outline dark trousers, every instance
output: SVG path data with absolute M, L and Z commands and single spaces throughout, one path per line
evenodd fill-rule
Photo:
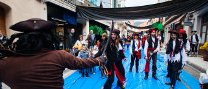
M 170 77 L 170 63 L 172 62 L 168 61 L 167 69 L 168 75 L 167 73 L 167 77 Z
M 176 81 L 179 68 L 180 64 L 180 63 L 176 61 L 177 62 L 171 62 L 169 68 L 170 66 L 170 77 L 171 85 L 175 86 Z
M 197 52 L 198 51 L 197 46 L 198 48 L 198 44 L 191 44 L 192 46 L 191 45 L 192 49 L 192 52 Z
M 179 61 L 178 68 L 177 77 L 178 79 L 183 68 L 182 59 Z
M 150 57 L 149 55 L 148 58 L 146 61 L 145 69 L 145 73 L 148 74 L 150 69 L 150 61 L 152 58 L 153 63 L 152 64 L 152 75 L 156 75 L 156 71 L 157 69 L 156 65 L 157 59 L 157 53 L 155 53 Z
M 106 66 L 108 71 L 108 77 L 104 85 L 104 89 L 111 89 L 112 85 L 112 84 L 114 81 L 114 67 L 113 66 L 114 62 L 107 62 Z
M 82 76 L 84 77 L 85 74 L 87 78 L 89 75 L 89 68 L 84 68 L 86 69 L 81 69 Z
M 122 63 L 122 60 L 118 61 L 116 64 L 115 62 L 116 67 L 120 70 L 119 71 L 124 78 L 125 78 L 125 71 L 124 67 Z M 122 81 L 117 80 L 119 81 L 117 81 L 117 86 L 122 87 L 123 85 Z
M 90 73 L 95 73 L 96 69 L 95 71 L 95 67 L 92 67 L 89 69 Z
M 134 67 L 134 60 L 136 63 L 136 71 L 138 71 L 139 61 L 138 56 L 137 58 L 136 52 L 133 52 L 133 54 L 131 56 L 130 69 L 131 72 L 132 70 L 133 65 Z
M 108 79 L 106 81 L 104 85 L 104 89 L 111 89 L 112 85 L 114 81 L 114 77 L 115 75 L 114 71 L 115 71 L 114 67 L 114 63 L 112 62 L 108 62 L 106 65 L 107 69 L 109 73 L 108 75 Z M 117 68 L 119 70 L 118 73 L 119 71 L 124 78 L 125 78 L 125 71 L 121 60 L 115 63 L 115 64 Z M 118 86 L 120 87 L 123 86 L 123 81 L 119 81 L 119 80 L 118 78 L 117 85 Z

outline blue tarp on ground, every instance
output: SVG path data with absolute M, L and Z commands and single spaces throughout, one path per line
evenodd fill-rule
M 127 58 L 127 61 L 123 63 L 125 69 L 126 75 L 126 89 L 167 89 L 170 87 L 164 83 L 169 82 L 169 79 L 165 77 L 167 73 L 167 68 L 165 64 L 164 65 L 164 60 L 163 55 L 159 54 L 158 53 L 157 68 L 157 76 L 159 79 L 160 80 L 155 80 L 150 76 L 149 77 L 147 80 L 144 80 L 144 73 L 145 61 L 143 57 L 139 62 L 139 73 L 136 73 L 135 68 L 134 66 L 133 68 L 133 72 L 129 72 L 130 62 L 130 57 L 129 50 L 127 50 L 126 49 L 125 54 Z M 64 89 L 101 89 L 104 84 L 106 80 L 106 78 L 104 79 L 101 78 L 101 74 L 97 66 L 96 68 L 96 74 L 90 74 L 90 77 L 81 77 L 81 75 L 78 71 L 74 73 L 68 77 L 64 80 Z M 175 89 L 200 89 L 199 83 L 197 79 L 187 72 L 185 71 L 184 70 L 180 76 L 181 80 L 182 78 L 182 82 L 177 81 Z M 116 87 L 117 80 L 116 76 L 115 78 L 112 89 L 118 89 L 120 88 Z M 149 75 L 151 75 L 151 71 L 150 73 Z M 143 53 L 142 55 L 144 55 Z

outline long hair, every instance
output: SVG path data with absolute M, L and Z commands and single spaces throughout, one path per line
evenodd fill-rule
M 42 50 L 53 50 L 58 49 L 58 45 L 57 45 L 59 42 L 57 38 L 54 34 L 51 33 L 53 32 L 31 32 L 27 33 L 21 33 L 12 35 L 7 44 L 8 45 L 12 45 L 13 40 L 16 38 L 18 38 L 18 40 L 17 40 L 12 48 L 12 51 L 15 51 L 17 53 L 26 54 L 30 54 L 40 52 Z
M 171 37 L 170 40 L 168 42 L 166 52 L 168 54 L 173 51 L 174 51 L 175 54 L 179 53 L 180 51 L 180 40 L 179 42 L 178 38 L 177 36 L 175 40 L 176 40 L 175 48 L 173 48 L 172 44 L 173 46 L 173 39 Z M 175 49 L 176 50 L 174 50 L 174 49 Z
M 185 46 L 187 42 L 187 34 L 183 34 L 183 39 L 182 37 L 184 44 Z

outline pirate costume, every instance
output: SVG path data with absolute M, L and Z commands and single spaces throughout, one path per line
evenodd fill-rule
M 190 51 L 190 43 L 188 39 L 187 40 L 187 35 L 185 30 L 183 29 L 179 29 L 179 34 L 183 35 L 182 36 L 182 38 L 179 38 L 180 43 L 183 44 L 180 46 L 182 47 L 186 50 L 185 51 L 189 52 L 187 51 Z M 183 70 L 182 57 L 180 60 L 180 64 L 179 69 L 177 73 L 178 73 L 177 76 L 177 80 L 181 81 L 181 79 L 179 78 L 182 68 Z M 182 49 L 183 48 L 181 48 L 181 49 Z
M 112 39 L 110 40 L 110 44 L 107 46 L 106 55 L 108 59 L 106 66 L 108 71 L 108 78 L 104 86 L 104 89 L 111 89 L 112 85 L 112 84 L 114 81 L 114 71 L 115 71 L 116 76 L 118 79 L 117 86 L 121 87 L 120 88 L 124 89 L 125 78 L 124 75 L 125 75 L 124 72 L 123 63 L 122 65 L 121 59 L 125 58 L 124 57 L 124 53 L 123 55 L 122 53 L 123 56 L 120 56 L 121 54 L 119 51 L 119 46 L 120 45 L 120 46 L 121 48 L 122 46 L 119 44 L 119 45 L 118 44 L 117 46 L 115 41 L 117 41 Z M 113 33 L 115 33 L 118 37 L 120 32 L 119 31 L 119 30 L 113 30 L 112 34 Z
M 114 72 L 115 74 L 118 79 L 117 86 L 118 86 L 122 89 L 124 89 L 125 85 L 124 87 L 125 79 L 125 71 L 122 63 L 122 59 L 126 58 L 125 57 L 123 51 L 122 45 L 120 44 L 121 40 L 117 46 L 116 44 L 116 40 L 113 40 L 111 37 L 110 42 L 107 46 L 106 53 L 105 51 L 108 60 L 106 64 L 107 69 L 108 71 L 108 75 L 107 73 L 108 78 L 105 83 L 104 85 L 104 89 L 111 89 L 112 85 L 114 81 Z M 97 54 L 95 54 L 95 57 L 103 54 L 102 53 L 102 52 L 104 48 L 104 46 L 103 44 L 101 50 L 100 48 Z M 113 30 L 112 33 L 115 33 L 118 37 L 120 32 L 119 30 L 118 30 Z
M 182 58 L 182 64 L 185 65 L 187 60 L 187 58 L 184 47 L 183 46 L 183 45 L 180 40 L 176 38 L 174 39 L 170 39 L 167 45 L 167 48 L 166 53 L 164 59 L 165 57 L 165 62 L 168 63 L 168 70 L 170 77 L 170 82 L 165 84 L 172 86 L 170 88 L 170 89 L 174 89 L 176 82 L 178 74 L 178 72 L 181 68 L 181 64 L 180 62 Z M 175 31 L 169 31 L 169 33 L 174 34 L 179 34 Z
M 150 60 L 151 58 L 153 62 L 152 67 L 152 77 L 157 80 L 156 74 L 157 66 L 156 68 L 157 57 L 157 53 L 159 50 L 159 46 L 160 48 L 159 40 L 155 37 L 157 36 L 153 36 L 151 35 L 145 42 L 144 50 L 145 54 L 145 57 L 147 57 L 146 61 L 145 70 L 145 79 L 144 77 L 145 81 L 148 77 L 149 72 L 150 68 Z M 154 29 L 152 29 L 151 32 L 156 32 L 156 30 Z M 155 50 L 155 54 L 154 52 Z
M 139 61 L 141 58 L 141 53 L 142 45 L 141 47 L 142 43 L 142 42 L 140 38 L 138 36 L 137 40 L 136 38 L 132 39 L 130 47 L 131 58 L 130 69 L 129 71 L 132 72 L 132 68 L 134 65 L 134 60 L 136 63 L 136 73 L 138 73 Z M 134 37 L 139 35 L 135 33 L 136 34 L 133 34 Z

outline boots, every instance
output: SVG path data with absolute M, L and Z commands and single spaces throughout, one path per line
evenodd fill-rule
M 156 72 L 153 72 L 152 76 L 155 80 L 159 80 L 158 79 L 156 76 Z
M 152 77 L 156 80 L 157 80 L 159 79 L 155 76 L 157 75 L 152 75 Z
M 147 80 L 148 78 L 148 72 L 145 72 L 145 76 L 144 79 Z
M 132 72 L 132 67 L 130 67 L 129 72 Z

